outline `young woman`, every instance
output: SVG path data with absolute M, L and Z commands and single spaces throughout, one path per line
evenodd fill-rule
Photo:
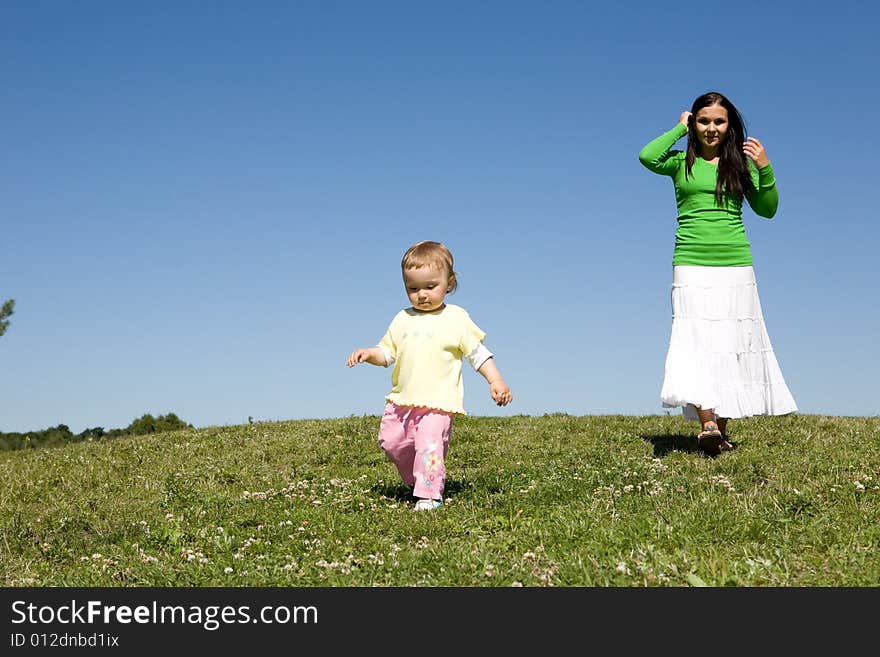
M 754 137 L 746 138 L 742 117 L 734 105 L 723 95 L 713 91 L 696 98 L 690 111 L 682 112 L 675 127 L 648 143 L 638 155 L 642 164 L 655 173 L 672 177 L 678 211 L 673 267 L 672 298 L 673 321 L 660 399 L 665 407 L 683 407 L 684 417 L 702 423 L 698 441 L 703 450 L 712 455 L 734 448 L 727 434 L 728 419 L 760 415 L 784 415 L 798 409 L 784 380 L 763 321 L 750 247 L 742 220 L 743 198 L 760 217 L 773 218 L 779 204 L 773 169 L 762 143 Z M 672 150 L 675 143 L 687 134 L 687 151 Z

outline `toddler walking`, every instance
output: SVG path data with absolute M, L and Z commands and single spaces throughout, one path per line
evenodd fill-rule
M 445 245 L 432 241 L 421 241 L 410 247 L 404 255 L 401 264 L 404 284 L 411 306 L 401 311 L 394 317 L 385 334 L 376 346 L 354 350 L 347 359 L 350 368 L 363 362 L 386 367 L 393 364 L 391 390 L 387 395 L 378 438 L 381 447 L 396 466 L 403 481 L 412 486 L 416 510 L 432 510 L 442 505 L 446 474 L 445 464 L 454 414 L 464 415 L 461 367 L 463 357 L 487 380 L 491 397 L 500 407 L 512 402 L 512 395 L 494 362 L 493 354 L 482 344 L 485 334 L 462 307 L 445 303 L 445 296 L 457 288 L 457 280 L 451 252 Z

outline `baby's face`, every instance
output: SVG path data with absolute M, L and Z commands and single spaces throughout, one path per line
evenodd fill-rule
M 409 269 L 404 272 L 404 282 L 408 297 L 413 307 L 418 311 L 429 312 L 436 310 L 442 306 L 450 285 L 448 273 L 440 269 L 429 267 L 418 269 Z

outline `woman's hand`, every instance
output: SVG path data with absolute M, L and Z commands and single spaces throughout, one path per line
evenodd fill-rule
M 757 139 L 750 136 L 744 141 L 743 148 L 744 153 L 754 161 L 755 165 L 759 168 L 766 167 L 769 163 L 769 159 L 761 142 Z
M 687 128 L 689 128 L 689 124 L 692 116 L 692 113 L 688 111 L 681 112 L 679 119 L 679 123 L 683 125 Z

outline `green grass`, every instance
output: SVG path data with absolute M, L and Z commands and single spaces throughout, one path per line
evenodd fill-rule
M 408 491 L 376 443 L 379 417 L 279 422 L 189 430 L 50 448 L 0 453 L 0 570 L 3 586 L 468 586 L 745 586 L 760 587 L 875 586 L 880 584 L 880 419 L 803 415 L 735 421 L 730 426 L 737 449 L 712 459 L 701 454 L 695 443 L 696 426 L 677 416 L 551 416 L 467 417 L 456 420 L 447 461 L 447 504 L 435 512 L 414 512 Z

